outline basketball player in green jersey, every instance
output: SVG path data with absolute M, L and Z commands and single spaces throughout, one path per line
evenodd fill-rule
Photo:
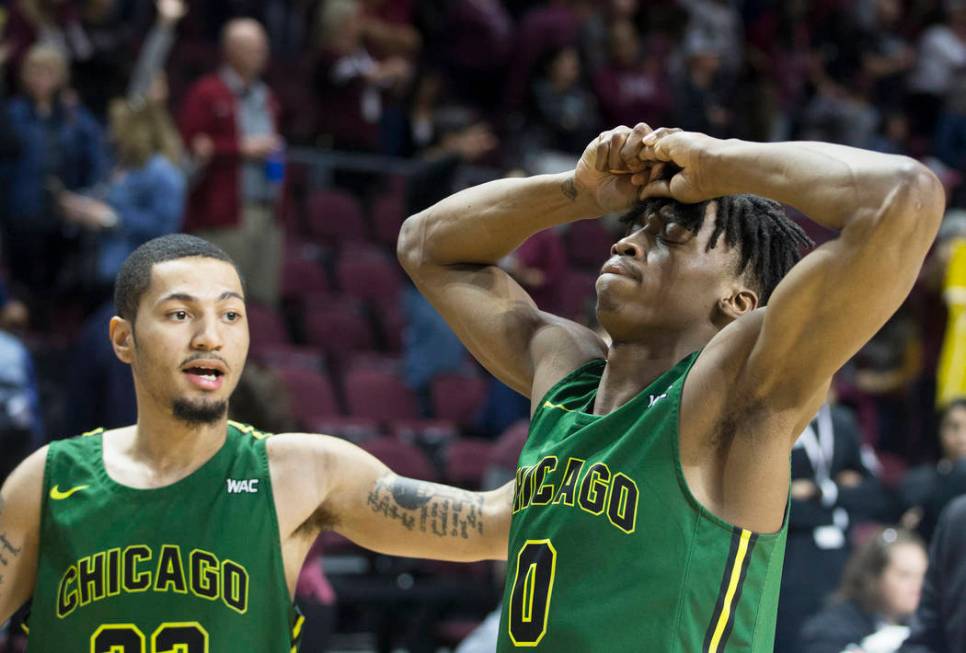
M 607 131 L 589 145 L 571 173 L 496 181 L 459 192 L 407 220 L 397 243 L 400 260 L 424 295 L 436 306 L 483 365 L 533 402 L 530 435 L 519 460 L 508 554 L 508 571 L 497 651 L 531 648 L 554 652 L 771 653 L 786 530 L 791 446 L 825 399 L 832 375 L 880 328 L 908 294 L 942 217 L 945 194 L 934 174 L 910 159 L 822 143 L 754 143 L 640 125 Z M 628 232 L 614 244 L 596 283 L 598 320 L 612 340 L 609 345 L 589 329 L 541 310 L 496 263 L 539 229 L 619 211 L 628 211 Z M 807 238 L 785 216 L 778 201 L 791 205 L 840 235 L 795 263 Z
M 227 404 L 244 365 L 249 343 L 243 288 L 235 266 L 221 250 L 194 236 L 172 235 L 150 241 L 131 254 L 118 276 L 115 299 L 119 315 L 111 320 L 109 334 L 116 356 L 132 366 L 139 420 L 133 426 L 55 442 L 33 454 L 13 472 L 0 493 L 0 623 L 32 596 L 28 648 L 31 653 L 74 651 L 89 653 L 185 653 L 294 652 L 301 624 L 291 603 L 297 576 L 308 549 L 322 528 L 332 528 L 365 547 L 386 553 L 457 560 L 505 557 L 512 488 L 477 494 L 395 476 L 377 460 L 347 442 L 318 435 L 286 434 L 270 437 L 226 419 Z

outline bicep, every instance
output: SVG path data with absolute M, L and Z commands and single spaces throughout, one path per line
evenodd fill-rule
M 541 311 L 526 291 L 504 271 L 494 265 L 468 265 L 427 266 L 412 275 L 418 289 L 439 312 L 476 359 L 503 383 L 528 397 L 537 392 L 535 377 L 547 375 L 548 360 L 552 362 L 554 369 L 566 373 L 583 362 L 603 353 L 603 344 L 592 331 L 574 323 Z
M 936 207 L 925 207 L 916 192 L 898 186 L 878 214 L 853 220 L 843 230 L 838 238 L 824 244 L 803 258 L 777 286 L 765 311 L 760 330 L 744 371 L 744 383 L 780 405 L 783 397 L 793 404 L 827 384 L 834 373 L 870 339 L 899 307 L 912 288 L 935 231 Z
M 46 447 L 29 456 L 8 478 L 0 491 L 0 622 L 6 621 L 30 596 L 34 586 L 39 543 L 39 530 L 44 463 L 46 456 Z

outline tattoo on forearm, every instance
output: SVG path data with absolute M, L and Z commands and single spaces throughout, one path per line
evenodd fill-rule
M 574 179 L 573 177 L 568 177 L 561 185 L 561 190 L 565 197 L 572 201 L 576 199 L 577 195 L 577 191 Z
M 473 535 L 483 535 L 483 497 L 474 493 L 457 489 L 395 476 L 379 478 L 368 495 L 367 503 L 371 509 L 389 519 L 398 521 L 409 531 L 417 530 L 441 537 L 458 537 L 468 539 Z

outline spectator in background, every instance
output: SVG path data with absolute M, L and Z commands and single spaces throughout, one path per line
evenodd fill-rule
M 922 350 L 916 323 L 908 305 L 904 305 L 894 314 L 871 340 L 863 346 L 853 359 L 855 371 L 854 380 L 855 387 L 873 407 L 875 418 L 872 436 L 877 449 L 904 456 L 913 454 L 912 447 L 920 436 L 915 426 L 912 396 L 913 385 L 921 370 Z
M 603 7 L 597 10 L 584 24 L 580 35 L 582 56 L 590 73 L 594 74 L 610 60 L 609 53 L 610 29 L 611 25 L 620 22 L 626 22 L 634 25 L 640 8 L 639 0 L 606 0 Z
M 178 165 L 182 158 L 180 138 L 171 125 L 163 104 L 156 102 L 145 102 L 133 107 L 126 100 L 114 100 L 110 109 L 111 135 L 117 165 L 101 199 L 65 191 L 60 198 L 60 206 L 65 218 L 97 234 L 97 263 L 94 280 L 95 298 L 98 303 L 110 299 L 114 280 L 124 260 L 141 244 L 153 238 L 178 231 L 181 223 L 186 187 L 184 174 Z
M 849 531 L 853 524 L 883 517 L 889 508 L 887 496 L 862 452 L 862 438 L 857 424 L 849 409 L 827 402 L 798 439 L 792 451 L 791 501 L 785 566 L 783 570 L 776 631 L 775 650 L 787 653 L 797 653 L 799 633 L 806 619 L 821 608 L 823 600 L 833 592 L 841 576 L 849 554 Z
M 643 54 L 639 34 L 633 23 L 626 19 L 613 22 L 609 29 L 609 62 L 598 69 L 593 79 L 593 85 L 605 124 L 635 124 L 642 121 L 652 125 L 668 124 L 672 102 L 671 88 L 660 57 Z
M 225 26 L 222 36 L 223 65 L 221 69 L 198 80 L 189 91 L 181 108 L 180 123 L 182 137 L 194 156 L 204 157 L 210 143 L 211 151 L 206 164 L 198 173 L 188 199 L 184 228 L 220 246 L 234 259 L 247 283 L 249 300 L 274 307 L 278 301 L 283 236 L 276 222 L 275 210 L 280 181 L 279 169 L 283 145 L 277 125 L 279 106 L 267 85 L 260 79 L 268 60 L 268 42 L 261 25 L 253 19 L 234 19 Z
M 904 101 L 906 76 L 916 63 L 915 51 L 900 32 L 902 26 L 902 8 L 900 0 L 874 0 L 871 20 L 864 30 L 861 42 L 862 52 L 862 70 L 872 87 L 872 96 L 877 107 L 892 111 L 900 109 Z
M 135 3 L 122 0 L 87 0 L 79 5 L 78 37 L 83 46 L 75 50 L 72 65 L 72 77 L 74 86 L 85 104 L 100 121 L 106 117 L 110 101 L 123 94 L 129 78 L 135 38 Z
M 835 602 L 809 620 L 802 630 L 801 653 L 841 653 L 848 651 L 867 653 L 894 653 L 909 633 L 907 623 L 917 608 L 928 561 L 925 548 L 919 537 L 908 531 L 886 528 L 859 547 L 848 562 Z
M 930 547 L 929 564 L 920 602 L 912 622 L 911 633 L 901 649 L 901 653 L 957 653 L 966 639 L 966 496 L 954 500 L 943 512 Z
M 733 116 L 727 107 L 731 90 L 728 77 L 721 68 L 721 60 L 716 50 L 704 47 L 700 41 L 694 41 L 685 51 L 685 65 L 679 76 L 674 82 L 674 104 L 676 123 L 684 130 L 699 131 L 718 137 L 725 137 L 729 135 Z
M 923 32 L 918 43 L 918 58 L 908 80 L 910 94 L 906 108 L 910 115 L 914 134 L 931 137 L 940 110 L 957 76 L 966 69 L 966 0 L 944 0 L 945 22 L 931 27 Z
M 417 59 L 422 47 L 422 38 L 413 25 L 413 0 L 362 0 L 363 17 L 362 30 L 366 45 L 377 59 L 399 56 L 412 61 Z
M 569 46 L 548 52 L 537 66 L 537 73 L 531 87 L 531 125 L 526 131 L 535 137 L 534 147 L 568 153 L 579 154 L 585 146 L 600 130 L 600 121 L 594 96 L 584 83 L 580 58 L 576 47 Z
M 367 49 L 364 38 L 367 23 L 358 0 L 327 0 L 319 16 L 318 39 L 318 57 L 315 68 L 313 85 L 322 109 L 319 113 L 319 142 L 339 149 L 374 151 L 380 150 L 380 125 L 383 117 L 386 94 L 400 94 L 406 87 L 412 76 L 412 67 L 404 57 L 390 56 L 378 61 Z
M 966 396 L 951 401 L 943 411 L 940 421 L 939 436 L 942 454 L 939 463 L 919 466 L 908 471 L 902 482 L 899 492 L 903 513 L 902 524 L 909 528 L 916 528 L 927 542 L 931 539 L 939 515 L 945 506 L 957 495 L 966 492 Z
M 29 50 L 22 64 L 23 95 L 10 101 L 6 108 L 9 125 L 19 142 L 20 157 L 0 163 L 0 177 L 8 183 L 3 231 L 4 252 L 12 283 L 35 297 L 50 293 L 63 283 L 60 274 L 68 259 L 74 257 L 76 241 L 65 227 L 59 209 L 57 198 L 61 190 L 79 190 L 91 186 L 102 178 L 105 158 L 102 132 L 93 118 L 82 105 L 65 100 L 64 91 L 67 81 L 67 63 L 59 50 L 48 45 L 36 45 Z
M 677 0 L 688 12 L 688 21 L 684 37 L 684 49 L 691 52 L 703 52 L 714 55 L 720 62 L 722 70 L 730 76 L 739 69 L 743 59 L 743 47 L 741 17 L 734 3 L 730 0 Z
M 78 37 L 82 34 L 79 24 L 79 18 L 74 4 L 55 0 L 15 0 L 9 4 L 10 13 L 3 32 L 3 41 L 9 49 L 10 58 L 12 65 L 10 73 L 20 68 L 28 51 L 33 45 L 44 44 L 57 48 L 67 56 L 72 52 L 80 41 Z
M 879 113 L 869 100 L 867 92 L 863 87 L 862 80 L 851 71 L 844 71 L 842 77 L 835 77 L 822 71 L 817 76 L 817 92 L 805 108 L 802 118 L 801 137 L 810 140 L 817 140 L 865 148 L 873 142 L 880 119 Z

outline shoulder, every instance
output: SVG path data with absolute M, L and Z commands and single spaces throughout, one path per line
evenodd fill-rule
M 530 396 L 533 402 L 541 400 L 551 388 L 573 371 L 593 360 L 607 358 L 608 346 L 599 335 L 587 327 L 560 317 L 541 312 L 543 318 L 533 334 L 530 349 L 534 372 Z
M 45 445 L 32 453 L 17 466 L 5 481 L 0 496 L 0 509 L 10 507 L 12 513 L 28 514 L 32 511 L 39 513 L 39 507 L 42 501 L 43 485 L 49 446 Z

